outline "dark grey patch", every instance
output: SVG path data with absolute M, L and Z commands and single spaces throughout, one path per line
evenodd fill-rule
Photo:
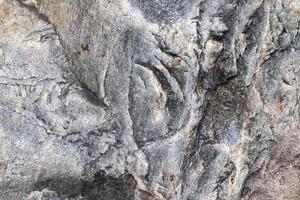
M 123 177 L 119 179 L 117 179 L 113 177 L 106 176 L 101 173 L 97 173 L 93 182 L 91 183 L 84 183 L 82 194 L 83 194 L 84 199 L 89 200 L 97 200 L 95 199 L 102 200 L 112 199 L 117 200 L 129 200 L 134 199 L 134 185 L 135 181 L 132 176 L 128 175 Z
M 42 178 L 35 183 L 34 188 L 35 191 L 42 191 L 43 189 L 47 189 L 52 191 L 56 191 L 59 196 L 64 197 L 75 197 L 78 195 L 80 195 L 82 187 L 83 187 L 83 183 L 80 179 L 73 177 L 64 177 L 61 176 L 57 177 L 52 177 L 48 179 L 46 178 Z
M 158 22 L 167 23 L 167 24 L 176 22 L 178 19 L 187 13 L 189 9 L 193 6 L 195 1 L 189 0 L 129 0 L 135 8 L 136 7 L 142 11 L 146 19 L 147 19 L 153 22 Z
M 129 200 L 134 199 L 134 186 L 135 182 L 134 178 L 130 175 L 125 175 L 118 179 L 110 176 L 106 176 L 103 172 L 95 173 L 94 180 L 89 182 L 81 180 L 75 178 L 65 177 L 67 178 L 59 177 L 54 177 L 48 180 L 38 181 L 35 186 L 35 190 L 42 190 L 45 188 L 49 189 L 53 191 L 56 191 L 58 195 L 64 198 L 74 198 L 78 196 L 81 196 L 83 200 L 105 200 L 109 199 L 120 200 Z

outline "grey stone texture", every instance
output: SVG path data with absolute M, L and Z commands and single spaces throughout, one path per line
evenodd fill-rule
M 300 89 L 300 0 L 0 0 L 0 200 L 300 200 L 300 112 L 299 107 Z

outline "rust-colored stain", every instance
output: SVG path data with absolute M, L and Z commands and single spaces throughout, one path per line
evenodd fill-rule
M 170 178 L 171 183 L 172 182 L 176 180 L 176 179 L 175 175 L 171 175 Z
M 155 102 L 158 104 L 160 104 L 160 100 L 163 95 L 162 91 L 161 93 L 160 91 L 158 95 L 155 99 Z
M 131 183 L 131 185 L 135 190 L 137 188 L 138 184 L 138 183 L 134 178 Z
M 81 44 L 80 46 L 82 51 L 89 51 L 89 47 L 88 44 Z
M 179 69 L 177 68 L 180 68 L 182 60 L 181 62 L 181 59 L 178 58 L 176 59 L 175 68 Z
M 230 177 L 230 181 L 233 185 L 235 178 L 234 176 L 233 176 Z
M 276 112 L 278 113 L 282 113 L 283 111 L 283 106 L 284 105 L 280 104 L 276 107 Z
M 169 184 L 168 191 L 167 200 L 169 200 L 173 199 L 173 193 L 175 192 L 176 184 L 176 177 L 173 173 L 171 176 L 170 174 L 170 186 Z
M 283 113 L 284 108 L 283 105 L 284 98 L 286 95 L 282 96 L 279 98 L 279 103 L 276 108 L 276 112 L 279 113 Z
M 153 193 L 155 192 L 144 190 L 139 188 L 138 190 L 143 193 L 147 195 L 155 198 L 157 196 Z
M 296 16 L 300 16 L 300 9 L 296 9 L 293 11 Z

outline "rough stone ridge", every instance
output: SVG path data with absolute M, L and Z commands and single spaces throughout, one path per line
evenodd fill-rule
M 75 0 L 0 0 L 0 200 L 206 200 L 300 200 L 300 112 L 299 108 L 300 90 L 300 0 Z

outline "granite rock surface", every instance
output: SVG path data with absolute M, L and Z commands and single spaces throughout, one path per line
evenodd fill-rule
M 299 102 L 300 96 L 300 0 L 75 0 L 0 0 L 0 200 L 9 200 L 300 200 L 300 118 Z

